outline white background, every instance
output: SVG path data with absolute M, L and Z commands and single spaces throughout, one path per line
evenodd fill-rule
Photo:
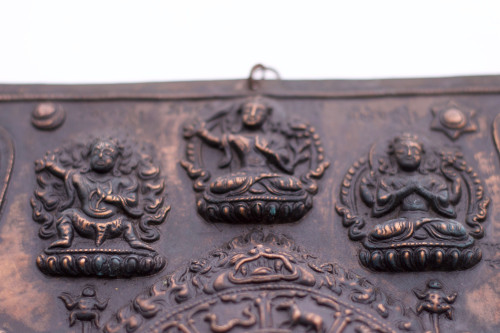
M 206 0 L 202 1 L 57 1 L 39 0 L 27 1 L 0 1 L 0 83 L 86 83 L 197 80 L 245 78 L 253 64 L 262 63 L 276 68 L 284 79 L 365 78 L 442 76 L 500 74 L 500 1 L 439 1 L 374 1 L 275 1 L 271 0 L 231 1 Z

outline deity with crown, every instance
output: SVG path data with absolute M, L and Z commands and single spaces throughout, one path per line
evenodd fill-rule
M 283 114 L 266 103 L 262 98 L 254 97 L 242 103 L 235 104 L 205 121 L 193 120 L 184 127 L 184 136 L 188 140 L 187 159 L 181 163 L 194 181 L 194 188 L 198 192 L 197 203 L 199 213 L 207 220 L 213 222 L 240 223 L 278 223 L 298 221 L 312 206 L 312 197 L 317 191 L 317 185 L 314 178 L 320 178 L 329 164 L 325 160 L 320 140 L 313 127 L 307 124 L 287 122 Z M 214 149 L 222 153 L 215 171 L 219 175 L 211 180 L 211 173 L 207 165 L 214 156 L 218 156 Z
M 341 202 L 337 206 L 337 210 L 344 218 L 344 225 L 350 228 L 350 237 L 354 240 L 362 240 L 365 248 L 360 254 L 360 260 L 365 266 L 378 270 L 395 270 L 466 269 L 476 264 L 481 258 L 481 250 L 475 246 L 475 238 L 482 238 L 483 228 L 479 223 L 485 219 L 488 200 L 483 194 L 483 188 L 476 174 L 464 163 L 461 152 L 438 150 L 426 146 L 416 135 L 406 133 L 396 137 L 390 142 L 385 156 L 378 154 L 373 146 L 368 159 L 362 159 L 353 165 L 346 176 L 341 193 Z

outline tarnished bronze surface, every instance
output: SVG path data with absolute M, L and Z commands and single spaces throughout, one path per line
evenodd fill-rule
M 500 77 L 486 77 L 361 81 L 236 81 L 69 86 L 45 85 L 0 85 L 0 238 L 0 332 L 443 332 L 500 332 L 500 227 L 497 220 L 500 197 Z

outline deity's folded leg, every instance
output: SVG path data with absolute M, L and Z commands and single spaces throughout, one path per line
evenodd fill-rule
M 123 234 L 125 239 L 132 248 L 136 248 L 148 250 L 154 252 L 153 248 L 141 241 L 139 239 L 134 229 L 132 222 L 127 220 L 123 221 L 124 232 Z
M 48 248 L 52 248 L 59 247 L 66 248 L 71 247 L 74 236 L 74 231 L 72 219 L 70 215 L 62 213 L 64 214 L 56 221 L 56 227 L 58 234 L 58 240 L 50 244 Z
M 393 238 L 404 234 L 408 234 L 413 228 L 412 222 L 404 218 L 399 218 L 401 219 L 392 220 L 376 225 L 374 229 L 370 234 L 370 238 L 380 241 Z
M 238 174 L 233 174 L 226 176 L 222 176 L 217 178 L 212 182 L 210 186 L 210 190 L 212 193 L 219 194 L 229 193 L 230 192 L 239 190 L 243 188 L 248 188 L 252 181 L 253 176 L 246 175 L 243 173 L 236 173 Z

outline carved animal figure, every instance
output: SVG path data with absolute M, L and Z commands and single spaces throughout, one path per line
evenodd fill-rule
M 205 316 L 205 321 L 210 322 L 210 328 L 212 332 L 221 333 L 227 332 L 237 326 L 246 327 L 250 327 L 256 323 L 256 317 L 251 311 L 251 306 L 245 308 L 242 313 L 247 319 L 243 319 L 237 318 L 229 320 L 226 324 L 220 325 L 217 324 L 217 316 L 212 313 Z
M 294 327 L 298 325 L 302 325 L 307 327 L 309 329 L 313 328 L 316 333 L 324 333 L 324 326 L 322 317 L 320 315 L 310 312 L 302 312 L 295 303 L 294 301 L 290 301 L 281 304 L 277 306 L 277 310 L 285 310 L 289 312 L 290 320 L 283 323 L 285 325 L 289 325 L 290 327 Z

